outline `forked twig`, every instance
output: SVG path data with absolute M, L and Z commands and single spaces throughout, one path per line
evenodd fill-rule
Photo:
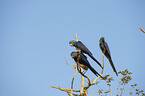
M 124 87 L 123 85 L 123 89 L 120 96 L 122 96 L 122 95 L 126 88 L 128 84 L 127 83 Z
M 116 90 L 113 96 L 115 96 L 118 90 L 121 83 L 121 81 L 120 81 Z

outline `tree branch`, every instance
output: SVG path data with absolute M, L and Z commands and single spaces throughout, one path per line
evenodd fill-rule
M 110 86 L 112 85 L 109 85 L 110 96 L 112 96 L 111 87 Z
M 118 90 L 121 83 L 121 81 L 120 81 L 116 90 L 113 96 L 115 96 Z
M 123 91 L 122 91 L 120 96 L 122 96 L 122 95 L 125 90 L 127 86 L 127 83 L 126 86 L 123 87 Z M 125 87 L 125 88 L 124 89 L 124 87 Z
M 80 94 L 84 93 L 83 92 L 84 83 L 85 81 L 83 75 L 81 75 L 82 82 L 80 90 Z M 83 72 L 83 69 L 81 67 L 81 72 Z
M 103 67 L 102 71 L 100 75 L 102 76 L 104 69 L 105 64 L 104 63 L 104 52 L 103 55 Z M 94 84 L 96 81 L 97 80 L 101 77 L 100 76 L 96 78 L 93 82 Z
M 75 39 L 76 37 L 76 41 L 78 41 L 78 39 L 77 34 L 74 35 L 76 35 Z
M 73 92 L 73 85 L 74 79 L 78 70 L 75 68 L 75 73 L 72 80 L 71 85 L 71 96 L 72 96 Z
M 60 89 L 58 90 L 69 92 L 71 91 L 71 89 L 66 89 L 68 88 L 65 89 L 60 87 L 50 86 L 53 88 Z M 72 90 L 74 92 L 80 92 L 80 90 Z
M 67 62 L 66 58 L 65 57 L 66 63 L 66 64 L 70 66 L 75 70 L 73 66 Z
M 145 33 L 145 31 L 141 28 L 139 28 L 141 31 Z

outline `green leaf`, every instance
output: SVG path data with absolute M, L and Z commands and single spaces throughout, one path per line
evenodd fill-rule
M 102 93 L 102 90 L 100 90 L 98 91 L 99 95 Z
M 133 73 L 131 72 L 128 73 L 129 75 Z
M 122 72 L 120 71 L 117 73 L 120 74 Z
M 107 92 L 103 92 L 105 93 L 109 93 L 111 91 L 105 91 Z
M 92 83 L 92 85 L 95 85 L 95 83 Z
M 131 95 L 134 93 L 130 92 L 130 96 Z
M 131 87 L 134 87 L 134 85 L 131 85 Z
M 134 86 L 137 86 L 137 84 L 134 84 Z
M 110 86 L 112 85 L 110 84 L 106 84 Z
M 145 96 L 145 93 L 142 93 L 142 96 Z
M 128 73 L 128 70 L 126 68 L 125 72 Z
M 139 95 L 139 92 L 136 92 L 137 95 Z
M 132 79 L 131 76 L 127 76 L 127 79 L 130 80 Z
M 140 93 L 145 91 L 143 90 L 139 91 Z
M 99 81 L 95 83 L 97 84 L 96 85 L 101 82 Z

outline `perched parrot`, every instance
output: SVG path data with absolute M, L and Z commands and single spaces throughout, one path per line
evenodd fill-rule
M 104 37 L 100 38 L 100 39 L 99 43 L 100 42 L 99 46 L 100 44 L 100 48 L 109 61 L 113 70 L 116 74 L 118 76 L 117 72 L 114 65 L 112 60 L 111 57 L 110 51 L 108 46 L 106 42 L 105 43 L 105 38 Z
M 99 66 L 103 69 L 103 68 L 99 62 L 94 58 L 92 54 L 86 46 L 80 41 L 71 41 L 69 42 L 70 46 L 75 46 L 77 50 L 89 55 Z
M 88 61 L 86 56 L 82 53 L 79 54 L 79 52 L 73 52 L 72 51 L 71 56 L 79 66 L 83 68 L 84 70 L 88 70 L 88 67 L 97 77 L 98 75 L 102 78 L 103 78 L 90 64 Z

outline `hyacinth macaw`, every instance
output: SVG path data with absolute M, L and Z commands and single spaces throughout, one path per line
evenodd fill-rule
M 103 68 L 99 62 L 94 58 L 92 54 L 86 46 L 80 41 L 71 41 L 69 42 L 70 46 L 72 46 L 76 47 L 77 50 L 89 55 L 99 66 L 103 69 Z
M 117 72 L 114 65 L 112 60 L 111 57 L 110 51 L 108 46 L 106 42 L 105 43 L 105 38 L 103 36 L 101 39 L 100 37 L 99 43 L 100 41 L 99 47 L 100 45 L 100 48 L 109 61 L 111 66 L 113 70 L 116 74 L 118 76 Z
M 82 53 L 77 52 L 73 52 L 72 51 L 71 56 L 79 66 L 83 68 L 84 70 L 88 70 L 88 67 L 97 77 L 98 75 L 102 78 L 103 78 L 90 64 L 88 61 L 86 56 Z

